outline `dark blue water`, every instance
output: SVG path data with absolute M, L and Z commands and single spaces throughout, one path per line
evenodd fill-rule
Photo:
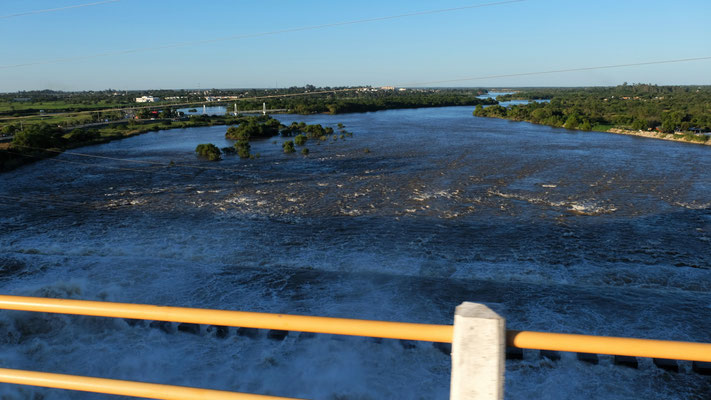
M 507 318 L 508 328 L 710 342 L 711 313 L 711 215 L 709 147 L 593 132 L 580 132 L 471 116 L 470 106 L 329 116 L 277 115 L 282 122 L 302 121 L 333 126 L 343 122 L 354 137 L 307 143 L 310 155 L 283 154 L 280 137 L 251 143 L 258 159 L 244 160 L 229 156 L 216 164 L 196 159 L 194 149 L 198 143 L 233 144 L 224 138 L 225 126 L 163 131 L 72 151 L 0 176 L 2 293 L 431 323 L 451 323 L 454 306 L 464 301 L 483 302 Z M 306 340 L 293 333 L 282 341 L 237 336 L 233 330 L 226 340 L 204 330 L 201 335 L 170 334 L 145 326 L 131 326 L 120 320 L 37 315 L 3 312 L 0 321 L 2 367 L 140 380 L 315 399 L 356 398 L 447 398 L 450 358 L 426 342 L 406 347 L 395 341 L 320 336 Z M 643 398 L 707 398 L 711 380 L 691 372 L 690 364 L 682 362 L 680 374 L 665 372 L 643 358 L 637 371 L 614 366 L 609 356 L 590 366 L 567 354 L 554 363 L 527 351 L 524 360 L 507 362 L 507 399 Z M 0 393 L 24 399 L 41 392 L 49 398 L 78 398 L 79 394 L 4 385 Z

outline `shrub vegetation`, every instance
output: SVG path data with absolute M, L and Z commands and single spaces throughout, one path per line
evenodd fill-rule
M 284 153 L 294 153 L 295 151 L 294 142 L 292 141 L 287 141 L 282 144 L 282 145 Z
M 219 161 L 221 158 L 221 153 L 220 149 L 216 146 L 211 143 L 209 144 L 200 144 L 196 147 L 195 151 L 197 155 L 206 159 L 210 161 Z

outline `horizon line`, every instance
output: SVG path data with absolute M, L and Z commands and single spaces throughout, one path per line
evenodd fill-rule
M 357 88 L 371 88 L 378 89 L 386 87 L 391 87 L 415 90 L 418 89 L 503 89 L 507 88 L 514 89 L 547 88 L 609 88 L 621 86 L 635 86 L 644 85 L 664 87 L 704 87 L 711 86 L 711 83 L 660 84 L 656 83 L 645 83 L 641 82 L 631 83 L 624 82 L 616 85 L 535 85 L 513 86 L 507 85 L 485 86 L 400 86 L 384 85 L 380 86 L 368 85 L 359 85 L 313 86 L 317 89 L 327 90 L 326 88 L 330 89 Z M 26 92 L 41 92 L 45 91 L 66 93 L 89 92 L 128 92 L 151 91 L 185 91 L 192 90 L 196 91 L 215 90 L 284 90 L 294 88 L 304 88 L 309 84 L 301 86 L 269 87 L 227 87 L 193 88 L 188 87 L 178 88 L 142 88 L 120 89 L 115 88 L 95 89 L 72 89 L 68 90 L 44 88 L 45 89 L 22 89 L 14 91 L 1 91 L 0 94 L 8 94 Z

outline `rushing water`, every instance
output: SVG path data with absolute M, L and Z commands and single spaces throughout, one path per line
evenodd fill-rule
M 1 293 L 430 323 L 451 323 L 454 307 L 463 301 L 483 302 L 507 318 L 507 328 L 710 342 L 711 300 L 711 176 L 708 171 L 711 154 L 708 147 L 592 132 L 580 132 L 471 116 L 471 106 L 330 116 L 277 115 L 281 122 L 344 123 L 355 137 L 308 144 L 311 155 L 283 154 L 280 139 L 252 142 L 253 161 L 229 157 L 216 164 L 196 159 L 193 152 L 199 142 L 228 146 L 222 126 L 154 132 L 101 145 L 70 152 L 0 175 Z M 223 340 L 203 326 L 201 334 L 167 333 L 144 324 L 132 325 L 123 320 L 9 312 L 0 313 L 0 365 L 4 367 L 157 382 L 316 399 L 445 399 L 449 388 L 450 358 L 431 344 L 320 335 L 310 338 L 292 332 L 282 341 L 236 335 L 235 328 Z M 673 399 L 708 399 L 711 378 L 692 373 L 690 363 L 681 363 L 680 373 L 665 372 L 642 358 L 638 370 L 613 365 L 611 358 L 603 356 L 598 365 L 585 364 L 566 353 L 559 362 L 540 358 L 536 351 L 526 351 L 523 361 L 507 361 L 506 396 L 511 399 Z M 97 398 L 93 395 L 1 384 L 2 398 Z

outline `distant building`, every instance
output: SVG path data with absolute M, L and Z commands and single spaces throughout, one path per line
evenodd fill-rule
M 150 96 L 141 96 L 143 97 L 136 98 L 136 102 L 140 103 L 155 102 L 159 101 L 160 99 L 161 98 Z
M 382 90 L 395 90 L 395 87 L 393 86 L 384 86 L 379 88 Z

